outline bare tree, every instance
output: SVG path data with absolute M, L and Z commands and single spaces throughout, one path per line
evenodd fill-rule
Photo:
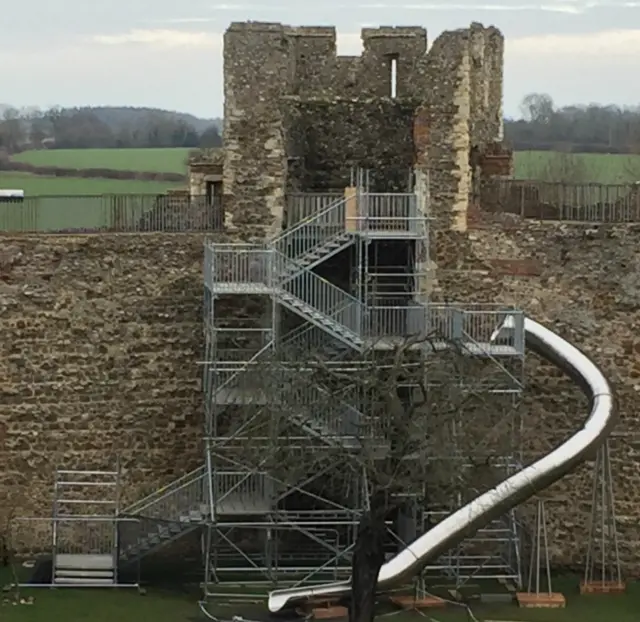
M 520 105 L 520 111 L 524 119 L 529 122 L 544 124 L 548 124 L 554 112 L 554 102 L 550 95 L 546 94 L 532 93 L 524 97 Z
M 12 592 L 11 603 L 16 604 L 24 602 L 21 597 L 20 582 L 14 556 L 14 544 L 12 536 L 15 518 L 15 509 L 11 506 L 7 504 L 4 508 L 2 525 L 0 527 L 0 566 L 9 567 L 11 575 L 11 584 L 2 587 L 4 592 Z
M 463 503 L 504 478 L 504 470 L 497 457 L 513 447 L 511 420 L 505 413 L 512 406 L 491 399 L 485 389 L 495 385 L 496 363 L 474 359 L 453 344 L 436 353 L 435 336 L 408 338 L 389 350 L 373 349 L 335 364 L 312 353 L 289 353 L 266 360 L 247 371 L 245 381 L 257 399 L 254 407 L 228 408 L 218 417 L 216 435 L 226 439 L 235 439 L 235 443 L 223 443 L 214 451 L 223 469 L 226 458 L 248 470 L 266 472 L 284 485 L 298 489 L 305 480 L 321 486 L 323 494 L 351 495 L 355 481 L 364 482 L 367 499 L 362 508 L 351 558 L 352 594 L 348 608 L 351 622 L 371 622 L 375 615 L 377 577 L 384 561 L 389 522 L 410 498 L 422 508 L 438 505 L 450 512 L 453 504 Z
M 580 184 L 584 184 L 592 182 L 596 176 L 587 163 L 583 154 L 575 154 L 568 152 L 548 152 L 548 157 L 543 158 L 543 164 L 536 177 L 542 181 L 554 183 Z

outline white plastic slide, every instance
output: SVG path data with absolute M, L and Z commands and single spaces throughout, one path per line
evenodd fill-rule
M 419 572 L 428 563 L 458 544 L 494 519 L 520 504 L 569 473 L 605 441 L 615 423 L 614 396 L 607 380 L 597 366 L 578 349 L 552 331 L 527 317 L 524 323 L 526 346 L 568 374 L 583 390 L 590 400 L 592 410 L 582 428 L 553 451 L 481 495 L 449 516 L 413 542 L 381 567 L 378 578 L 378 590 L 382 592 L 403 583 Z M 351 587 L 350 580 L 316 586 L 276 590 L 269 594 L 268 609 L 274 613 L 300 604 L 310 599 L 343 597 L 349 594 Z M 492 340 L 514 328 L 513 315 L 508 317 L 494 333 Z

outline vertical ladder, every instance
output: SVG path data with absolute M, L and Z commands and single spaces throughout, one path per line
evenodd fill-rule
M 119 494 L 119 470 L 114 471 L 57 469 L 55 475 L 52 518 L 52 585 L 62 585 L 80 587 L 114 586 L 118 584 L 117 570 Z

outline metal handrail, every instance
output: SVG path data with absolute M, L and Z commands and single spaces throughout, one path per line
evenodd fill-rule
M 182 490 L 187 486 L 192 484 L 202 478 L 206 473 L 206 467 L 203 465 L 173 481 L 125 508 L 121 513 L 125 515 L 134 515 L 139 513 L 158 502 L 170 496 L 177 491 Z
M 312 222 L 314 220 L 321 218 L 329 213 L 338 206 L 346 202 L 349 197 L 342 196 L 323 210 L 300 221 L 293 227 L 284 231 L 279 235 L 275 237 L 271 240 L 271 245 L 275 246 L 280 242 Z

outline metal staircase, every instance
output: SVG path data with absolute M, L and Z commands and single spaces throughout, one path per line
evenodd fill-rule
M 364 349 L 364 342 L 360 335 L 360 320 L 362 304 L 357 298 L 305 268 L 301 268 L 293 261 L 274 250 L 275 273 L 277 280 L 274 293 L 278 302 L 311 323 L 323 329 L 339 340 L 357 351 Z M 283 273 L 286 277 L 279 277 Z
M 140 531 L 137 537 L 130 542 L 120 542 L 120 564 L 130 564 L 201 527 L 210 517 L 208 468 L 203 465 L 126 508 L 122 514 L 131 517 L 139 517 Z M 273 493 L 269 488 L 268 479 L 264 473 L 248 473 L 241 471 L 216 471 L 212 482 L 213 510 L 218 517 L 267 514 L 270 510 Z
M 346 229 L 346 211 L 349 198 L 344 197 L 320 212 L 305 219 L 273 240 L 269 246 L 272 250 L 272 268 L 276 295 L 279 302 L 311 323 L 326 331 L 338 340 L 359 351 L 363 346 L 358 322 L 361 304 L 358 299 L 312 272 L 312 268 L 345 249 L 354 242 L 354 238 Z
M 293 227 L 284 231 L 281 235 L 272 240 L 271 247 L 280 254 L 293 260 L 293 262 L 280 266 L 279 278 L 285 280 L 289 276 L 293 276 L 303 268 L 309 270 L 349 247 L 354 241 L 354 236 L 346 231 L 346 209 L 349 198 L 345 197 L 338 200 L 320 212 L 302 220 Z
M 288 392 L 286 388 L 279 397 L 285 404 L 296 404 L 297 408 L 292 410 L 291 419 L 311 436 L 318 439 L 323 443 L 329 446 L 349 449 L 360 447 L 364 441 L 371 437 L 373 432 L 371 425 L 363 413 L 352 405 L 358 401 L 353 395 L 348 399 L 337 397 L 328 389 L 311 380 L 308 384 L 292 383 Z M 295 369 L 290 372 L 299 376 L 299 370 Z

